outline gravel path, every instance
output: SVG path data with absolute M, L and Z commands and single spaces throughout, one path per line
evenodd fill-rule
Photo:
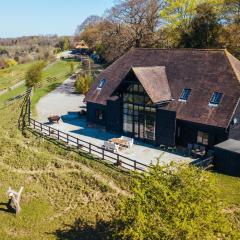
M 71 78 L 70 78 L 63 82 L 64 83 L 58 87 L 53 91 L 47 95 L 45 97 L 41 98 L 36 107 L 37 112 L 38 116 L 38 120 L 42 122 L 48 122 L 48 117 L 51 115 L 60 115 L 58 116 L 68 115 L 70 111 L 71 112 L 78 112 L 82 109 L 80 108 L 86 106 L 83 102 L 84 96 L 79 94 L 75 94 L 74 91 L 75 93 L 74 85 L 75 79 Z

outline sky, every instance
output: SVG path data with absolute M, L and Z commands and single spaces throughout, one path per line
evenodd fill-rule
M 106 9 L 110 8 L 114 5 L 114 0 L 6 0 L 8 1 L 1 0 L 0 29 L 0 38 L 13 37 L 48 34 L 56 34 L 60 36 L 65 35 L 73 35 L 77 26 L 86 19 L 89 15 L 97 15 L 102 16 Z

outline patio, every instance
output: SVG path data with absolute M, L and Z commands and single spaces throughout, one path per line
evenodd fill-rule
M 83 102 L 83 96 L 73 93 L 74 90 L 72 84 L 73 86 L 74 80 L 72 79 L 68 79 L 60 86 L 52 92 L 41 99 L 37 105 L 37 110 L 38 116 L 37 120 L 42 123 L 46 123 L 49 124 L 48 117 L 52 115 L 57 115 L 61 116 L 61 120 L 57 123 L 50 124 L 52 127 L 62 131 L 98 146 L 102 146 L 104 142 L 112 138 L 117 138 L 121 136 L 119 135 L 110 133 L 98 128 L 91 128 L 87 126 L 86 118 L 79 116 L 79 112 L 86 106 Z M 172 161 L 176 162 L 189 163 L 193 161 L 191 158 L 183 155 L 183 152 L 179 151 L 175 153 L 164 151 L 151 145 L 136 141 L 134 141 L 134 146 L 130 149 L 121 149 L 119 153 L 122 155 L 147 165 L 151 164 L 156 164 L 159 158 L 160 163 L 167 164 Z

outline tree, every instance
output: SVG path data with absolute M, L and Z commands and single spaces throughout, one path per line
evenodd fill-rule
M 239 234 L 232 223 L 229 221 L 228 216 L 223 210 L 223 205 L 217 197 L 216 188 L 213 177 L 206 171 L 194 167 L 173 165 L 167 166 L 158 166 L 153 167 L 150 172 L 136 178 L 133 190 L 133 196 L 127 199 L 122 200 L 120 207 L 120 211 L 119 216 L 114 224 L 115 234 L 116 239 L 125 239 L 140 240 L 149 239 L 153 240 L 166 239 L 174 240 L 181 239 L 217 239 L 239 239 Z
M 160 22 L 160 18 L 159 14 L 165 5 L 165 1 L 161 0 L 122 0 L 110 10 L 109 13 L 108 19 L 114 22 L 125 25 L 130 33 L 131 38 L 133 47 L 138 47 L 149 46 L 155 39 L 155 33 L 159 26 Z
M 73 74 L 74 72 L 74 63 L 72 62 L 69 63 L 70 70 L 70 74 Z
M 87 28 L 87 27 L 92 26 L 102 21 L 104 19 L 96 15 L 92 15 L 88 17 L 81 23 L 81 24 L 77 26 L 75 33 L 75 35 L 78 35 Z
M 211 5 L 207 3 L 203 3 L 203 4 L 198 5 L 196 9 L 196 14 L 192 20 L 190 24 L 190 27 L 189 32 L 183 31 L 182 31 L 179 45 L 180 47 L 201 48 L 210 48 L 217 47 L 219 46 L 219 42 L 218 42 L 220 34 L 221 25 L 219 24 L 217 15 L 214 9 Z
M 82 73 L 77 76 L 77 79 L 75 83 L 75 88 L 77 92 L 85 95 L 88 92 L 93 81 L 93 77 L 92 76 L 90 73 Z
M 228 22 L 231 23 L 239 24 L 240 26 L 240 0 L 225 0 L 225 17 Z
M 25 78 L 27 88 L 28 87 L 33 87 L 35 88 L 42 80 L 42 71 L 46 64 L 44 61 L 40 61 L 35 63 L 30 67 L 26 73 Z
M 68 37 L 64 37 L 64 39 L 60 40 L 58 44 L 58 47 L 63 51 L 69 50 L 71 47 L 71 43 L 69 38 Z

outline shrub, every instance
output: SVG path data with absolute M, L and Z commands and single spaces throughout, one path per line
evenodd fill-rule
M 33 64 L 28 70 L 25 77 L 26 82 L 26 86 L 29 87 L 35 87 L 41 82 L 42 78 L 42 71 L 45 66 L 46 66 L 46 62 L 42 61 L 41 61 Z
M 229 220 L 223 210 L 223 206 L 220 201 L 216 196 L 216 191 L 212 176 L 205 171 L 187 166 L 169 166 L 167 167 L 155 166 L 152 170 L 136 180 L 132 197 L 122 201 L 120 205 L 120 214 L 118 219 L 116 220 L 114 229 L 116 239 L 123 239 L 139 240 L 148 239 L 155 240 L 163 239 L 239 239 L 239 235 Z
M 75 88 L 77 92 L 85 95 L 88 92 L 93 81 L 93 78 L 91 74 L 87 73 L 82 73 L 77 76 L 77 79 L 75 83 Z
M 5 60 L 6 67 L 11 67 L 17 65 L 17 62 L 13 59 L 9 58 Z

